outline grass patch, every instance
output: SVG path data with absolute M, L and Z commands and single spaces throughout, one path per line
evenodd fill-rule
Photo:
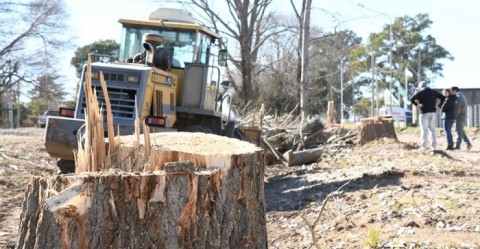
M 420 127 L 418 126 L 409 126 L 405 127 L 395 127 L 395 132 L 399 133 L 400 132 L 420 132 Z
M 462 204 L 458 203 L 459 202 L 453 199 L 449 199 L 446 204 L 446 208 L 454 211 L 458 211 L 460 209 L 461 205 Z
M 17 158 L 23 156 L 25 156 L 25 151 L 21 150 L 5 150 L 0 152 L 4 153 L 3 154 L 9 157 L 12 157 Z
M 403 209 L 405 206 L 405 204 L 401 202 L 397 201 L 396 201 L 394 205 L 394 210 L 398 213 L 400 213 Z
M 439 173 L 446 175 L 452 175 L 455 171 L 452 169 L 448 167 L 443 167 L 439 168 Z
M 395 130 L 397 133 L 402 132 L 420 132 L 420 127 L 418 126 L 411 126 L 403 127 L 397 126 L 396 125 Z M 463 129 L 467 132 L 476 132 L 480 131 L 480 128 L 476 127 L 466 127 Z M 440 131 L 444 132 L 444 129 L 440 127 L 437 127 L 437 131 L 440 132 Z M 456 132 L 454 131 L 456 130 L 452 129 L 453 132 Z
M 367 235 L 367 239 L 365 241 L 365 245 L 369 247 L 370 248 L 378 248 L 380 247 L 382 242 L 381 243 L 380 233 L 377 229 L 373 228 L 369 228 L 368 231 Z

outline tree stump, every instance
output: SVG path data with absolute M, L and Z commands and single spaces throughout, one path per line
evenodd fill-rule
M 357 141 L 358 144 L 366 144 L 366 143 L 383 137 L 397 139 L 393 119 L 380 116 L 377 117 L 364 119 L 363 119 L 359 129 Z
M 236 248 L 267 248 L 265 205 L 263 179 L 264 175 L 262 151 L 253 145 L 245 142 L 209 134 L 180 132 L 151 134 L 147 142 L 135 140 L 135 136 L 121 137 L 116 162 L 112 162 L 112 168 L 99 172 L 85 172 L 64 176 L 38 177 L 30 180 L 23 205 L 17 248 Z
M 328 101 L 327 112 L 327 123 L 330 124 L 336 124 L 335 117 L 335 112 L 334 101 Z

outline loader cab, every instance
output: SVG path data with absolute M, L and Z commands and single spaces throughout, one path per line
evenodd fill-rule
M 161 8 L 150 15 L 148 21 L 141 21 L 122 19 L 118 20 L 122 25 L 122 32 L 119 57 L 120 61 L 127 61 L 137 54 L 145 51 L 144 44 L 146 36 L 156 36 L 161 37 L 162 41 L 157 47 L 171 51 L 172 55 L 172 69 L 184 69 L 188 64 L 197 63 L 207 65 L 218 65 L 216 56 L 212 56 L 214 44 L 219 38 L 217 34 L 200 25 L 196 24 L 195 22 L 187 12 L 175 9 L 167 9 Z M 171 18 L 175 15 L 175 19 Z
M 122 25 L 122 31 L 119 58 L 120 62 L 133 62 L 133 59 L 137 54 L 145 52 L 145 37 L 150 36 L 157 36 L 163 41 L 155 46 L 154 60 L 158 49 L 168 50 L 171 62 L 169 68 L 165 70 L 176 75 L 178 79 L 178 85 L 176 85 L 176 105 L 182 107 L 204 109 L 204 99 L 205 94 L 198 96 L 206 86 L 210 86 L 212 82 L 221 82 L 222 69 L 218 66 L 223 62 L 219 63 L 219 59 L 224 51 L 220 47 L 218 43 L 220 36 L 214 32 L 196 23 L 189 13 L 183 10 L 166 8 L 161 8 L 151 13 L 148 19 L 143 21 L 124 19 L 118 20 Z M 217 108 L 208 103 L 208 109 L 213 110 Z M 156 65 L 157 63 L 146 64 L 148 66 Z M 216 89 L 220 88 L 217 84 Z
M 222 124 L 221 120 L 224 110 L 221 99 L 222 94 L 219 90 L 223 81 L 223 66 L 225 66 L 226 54 L 220 43 L 220 36 L 207 28 L 196 23 L 188 12 L 176 9 L 160 8 L 150 14 L 148 20 L 141 21 L 137 20 L 122 19 L 118 20 L 122 25 L 119 59 L 121 64 L 150 70 L 150 76 L 142 78 L 146 81 L 145 87 L 138 91 L 145 91 L 145 100 L 140 100 L 140 104 L 147 103 L 143 110 L 149 109 L 151 116 L 160 117 L 167 116 L 172 128 L 182 131 L 187 130 L 193 126 L 202 126 L 217 134 L 223 134 L 230 136 L 224 132 L 226 126 L 230 126 L 228 120 Z M 143 53 L 144 61 L 135 59 Z M 173 80 L 165 81 L 161 80 L 166 76 Z

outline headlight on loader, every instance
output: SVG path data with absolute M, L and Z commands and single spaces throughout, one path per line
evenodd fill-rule
M 128 75 L 127 80 L 129 83 L 138 83 L 139 81 L 139 76 L 137 75 Z
M 99 78 L 99 72 L 92 72 L 91 75 L 91 79 L 96 80 L 100 79 Z

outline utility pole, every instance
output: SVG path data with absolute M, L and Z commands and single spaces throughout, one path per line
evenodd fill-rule
M 390 20 L 389 29 L 389 70 L 390 77 L 389 80 L 390 101 L 390 114 L 394 115 L 393 114 L 392 107 L 392 94 L 393 96 L 392 88 L 393 74 L 392 55 L 392 43 L 393 45 L 392 38 L 392 26 L 393 24 L 391 20 L 390 16 L 387 15 Z
M 407 109 L 408 107 L 408 100 L 409 102 L 408 97 L 409 99 L 408 92 L 408 83 L 407 68 L 405 68 L 405 86 L 404 103 L 404 109 Z
M 421 53 L 421 49 L 419 46 L 418 51 L 418 65 L 417 78 L 417 82 L 418 84 L 421 80 L 421 58 L 422 60 Z
M 14 108 L 13 103 L 10 97 L 10 99 L 7 104 L 8 116 L 9 123 L 9 127 L 10 129 L 14 129 L 14 121 L 13 112 Z
M 352 120 L 354 124 L 355 122 L 355 114 L 354 110 L 355 98 L 355 81 L 353 78 L 352 83 L 352 106 L 351 110 L 353 119 Z
M 418 85 L 418 84 L 421 80 L 421 48 L 419 45 L 418 50 L 418 61 L 417 78 L 417 87 Z M 412 124 L 415 125 L 418 123 L 418 113 L 417 109 L 415 105 L 412 105 Z
M 343 124 L 344 122 L 344 109 L 343 92 L 344 88 L 343 87 L 343 71 L 344 57 L 341 58 L 340 71 L 341 84 L 340 89 L 341 87 L 340 93 L 341 101 L 340 106 L 341 118 L 340 123 Z
M 375 60 L 373 48 L 372 47 L 371 62 L 371 70 L 372 74 L 371 79 L 372 88 L 371 105 L 371 111 L 370 115 L 372 118 L 375 114 L 375 71 L 374 73 L 375 62 L 374 62 Z
M 378 115 L 379 113 L 380 103 L 380 99 L 379 95 L 380 91 L 379 92 L 380 87 L 379 83 L 380 84 L 378 80 L 375 81 L 376 87 L 376 100 L 375 111 L 375 115 Z M 375 65 L 374 70 L 376 74 L 377 70 L 376 66 Z
M 20 94 L 20 82 L 17 83 L 16 100 L 17 113 L 16 118 L 16 128 L 20 128 L 21 118 L 21 111 Z

